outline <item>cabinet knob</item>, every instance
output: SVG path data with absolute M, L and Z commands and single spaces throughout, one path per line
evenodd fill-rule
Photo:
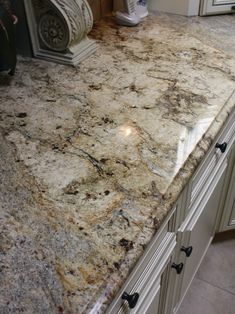
M 137 303 L 139 298 L 139 294 L 137 293 L 135 293 L 131 295 L 125 292 L 122 295 L 122 299 L 127 301 L 129 306 L 131 309 L 135 307 Z
M 231 10 L 235 10 L 235 6 L 233 6 L 232 5 Z
M 186 256 L 189 257 L 191 256 L 193 249 L 193 247 L 191 246 L 187 247 L 187 248 L 183 246 L 181 247 L 181 251 L 185 252 Z
M 227 147 L 227 143 L 225 142 L 221 144 L 217 143 L 215 146 L 215 148 L 219 148 L 222 154 L 223 153 L 226 151 Z
M 180 274 L 182 272 L 184 264 L 183 266 L 183 263 L 177 264 L 174 263 L 170 266 L 176 270 L 177 274 Z

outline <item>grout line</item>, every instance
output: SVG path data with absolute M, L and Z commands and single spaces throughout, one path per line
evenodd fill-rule
M 225 292 L 226 292 L 234 296 L 235 296 L 235 293 L 232 292 L 219 286 L 215 285 L 208 281 L 200 278 L 201 277 L 194 277 L 197 279 L 208 284 L 209 284 L 209 285 L 224 291 Z

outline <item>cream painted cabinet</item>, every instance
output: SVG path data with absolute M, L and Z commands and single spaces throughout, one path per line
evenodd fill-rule
M 203 182 L 203 191 L 198 192 L 197 196 L 193 196 L 193 202 L 190 203 L 193 193 L 188 185 L 188 195 L 189 201 L 184 203 L 186 206 L 185 211 L 186 213 L 185 218 L 178 230 L 177 235 L 177 245 L 175 251 L 175 255 L 174 259 L 177 264 L 183 264 L 183 268 L 181 273 L 177 277 L 174 272 L 171 272 L 169 281 L 170 285 L 168 292 L 168 299 L 167 310 L 164 314 L 176 313 L 204 256 L 214 236 L 217 218 L 219 214 L 220 202 L 222 196 L 227 167 L 227 159 L 225 158 L 218 163 L 216 173 L 211 173 L 211 179 L 208 177 L 207 183 L 201 175 L 198 184 Z M 195 178 L 201 173 L 201 168 Z
M 224 187 L 224 196 L 222 200 L 221 209 L 221 216 L 219 220 L 219 227 L 218 231 L 220 232 L 235 229 L 235 144 L 234 144 L 232 152 L 229 159 L 229 163 L 226 180 Z
M 216 231 L 223 231 L 235 226 L 235 148 L 235 111 L 230 117 L 191 179 L 186 186 L 174 207 L 153 239 L 106 313 L 107 314 L 172 314 L 176 313 L 213 238 Z
M 106 314 L 139 314 L 137 313 L 146 314 L 163 314 L 162 309 L 165 303 L 164 301 L 165 291 L 167 287 L 166 277 L 172 263 L 172 259 L 174 254 L 174 249 L 176 245 L 176 237 L 175 233 L 169 231 L 170 220 L 172 219 L 172 215 L 170 215 L 159 232 L 150 244 L 145 254 L 136 266 L 121 290 L 109 308 Z
M 222 13 L 235 13 L 235 1 L 233 0 L 202 0 L 200 14 L 201 12 L 201 15 L 217 14 Z
M 180 289 L 179 302 L 182 300 L 191 282 L 194 277 L 209 246 L 214 236 L 215 230 L 215 225 L 223 186 L 225 178 L 227 163 L 224 163 L 219 170 L 215 178 L 208 188 L 208 189 L 205 195 L 192 211 L 193 212 L 182 225 L 178 233 L 178 238 L 181 248 L 191 248 L 191 253 L 187 258 L 186 254 L 181 253 L 181 258 L 184 265 L 184 270 L 182 274 L 182 280 L 180 284 Z
M 235 147 L 235 115 L 232 114 L 227 124 L 215 141 L 207 155 L 192 178 L 188 185 L 188 199 L 185 218 L 183 222 L 178 230 L 177 237 L 178 260 L 184 264 L 184 268 L 181 276 L 178 280 L 174 282 L 174 287 L 172 295 L 173 303 L 169 313 L 176 313 L 191 283 L 212 240 L 217 229 L 217 225 L 222 223 L 221 216 L 224 217 L 223 225 L 232 227 L 232 219 L 234 210 L 235 186 L 234 145 Z M 188 255 L 186 254 L 188 249 Z

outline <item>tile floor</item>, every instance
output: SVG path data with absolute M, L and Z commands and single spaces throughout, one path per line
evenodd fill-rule
M 225 233 L 219 234 L 216 236 L 205 257 L 191 285 L 177 314 L 235 314 L 235 231 L 230 231 Z

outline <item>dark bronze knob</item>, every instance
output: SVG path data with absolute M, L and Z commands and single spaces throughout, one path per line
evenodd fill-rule
M 233 6 L 232 5 L 231 10 L 235 10 L 235 6 Z
M 227 143 L 225 142 L 221 144 L 217 143 L 215 146 L 215 147 L 220 149 L 221 153 L 224 153 L 226 151 L 227 147 Z
M 189 257 L 191 256 L 193 249 L 193 247 L 191 246 L 187 247 L 187 248 L 183 246 L 181 247 L 181 251 L 185 252 L 186 256 Z
M 122 295 L 122 299 L 127 301 L 129 306 L 131 309 L 135 307 L 137 303 L 139 298 L 139 294 L 137 293 L 135 293 L 131 295 L 125 292 Z
M 170 266 L 176 270 L 177 274 L 180 274 L 182 272 L 184 264 L 183 266 L 183 263 L 177 264 L 174 263 Z

